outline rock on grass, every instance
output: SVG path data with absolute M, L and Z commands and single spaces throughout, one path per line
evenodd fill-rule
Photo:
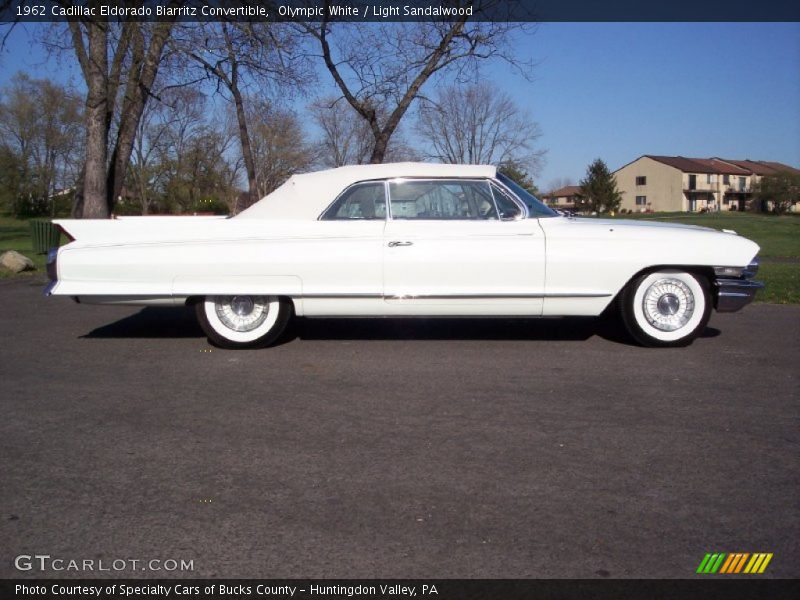
M 19 273 L 28 270 L 34 270 L 35 266 L 32 260 L 18 252 L 10 250 L 0 254 L 0 267 L 14 273 Z

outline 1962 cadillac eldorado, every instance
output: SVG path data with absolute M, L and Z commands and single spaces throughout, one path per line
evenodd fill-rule
M 706 326 L 711 310 L 736 311 L 751 301 L 762 284 L 751 279 L 756 274 L 758 245 L 731 232 L 654 222 L 561 217 L 491 166 L 402 163 L 346 167 L 294 176 L 281 187 L 235 217 L 133 217 L 108 220 L 66 220 L 56 221 L 72 241 L 48 254 L 49 294 L 69 296 L 81 303 L 194 305 L 201 325 L 212 342 L 225 347 L 263 346 L 277 340 L 292 315 L 311 317 L 352 316 L 594 316 L 617 309 L 634 340 L 648 346 L 688 345 Z

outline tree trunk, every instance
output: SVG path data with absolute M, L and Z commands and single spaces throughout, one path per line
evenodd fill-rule
M 83 214 L 84 200 L 84 185 L 86 166 L 84 161 L 78 176 L 75 181 L 75 186 L 73 198 L 73 204 L 71 214 L 71 218 L 76 219 L 82 218 Z
M 117 199 L 121 196 L 137 132 L 150 91 L 155 81 L 164 48 L 170 34 L 174 22 L 163 22 L 155 27 L 146 55 L 142 58 L 141 36 L 134 36 L 134 54 L 139 53 L 140 72 L 133 72 L 126 89 L 122 107 L 120 127 L 108 170 L 107 189 L 107 197 L 108 211 L 112 211 Z
M 107 218 L 109 214 L 106 198 L 107 130 L 108 74 L 107 43 L 106 23 L 91 21 L 88 25 L 88 36 L 89 42 L 87 84 L 88 88 L 86 106 L 86 153 L 81 216 L 85 218 Z
M 237 86 L 233 85 L 231 90 L 234 100 L 239 128 L 242 153 L 248 179 L 248 189 L 249 199 L 248 206 L 258 201 L 257 179 L 255 166 L 244 108 L 242 96 Z
M 370 164 L 378 164 L 383 163 L 386 153 L 388 145 L 392 132 L 382 131 L 380 135 L 376 137 L 375 144 L 370 159 Z

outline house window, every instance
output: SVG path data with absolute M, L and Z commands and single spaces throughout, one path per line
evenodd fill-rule
M 642 206 L 646 205 L 646 196 L 636 196 L 635 203 L 638 206 Z
M 636 179 L 636 185 L 638 186 L 642 185 L 646 185 L 646 176 L 637 176 Z
M 744 177 L 740 177 L 739 180 L 739 191 L 745 192 L 746 188 L 746 178 Z
M 716 175 L 714 174 L 708 174 L 707 177 L 707 182 L 708 184 L 712 184 L 716 183 Z
M 730 183 L 730 175 L 723 175 L 723 184 L 725 185 L 729 185 Z

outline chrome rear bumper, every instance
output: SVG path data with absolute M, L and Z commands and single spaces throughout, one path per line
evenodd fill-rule
M 50 296 L 52 293 L 58 282 L 57 269 L 57 265 L 58 247 L 49 248 L 46 261 L 46 272 L 49 280 L 48 284 L 43 292 L 44 296 Z

